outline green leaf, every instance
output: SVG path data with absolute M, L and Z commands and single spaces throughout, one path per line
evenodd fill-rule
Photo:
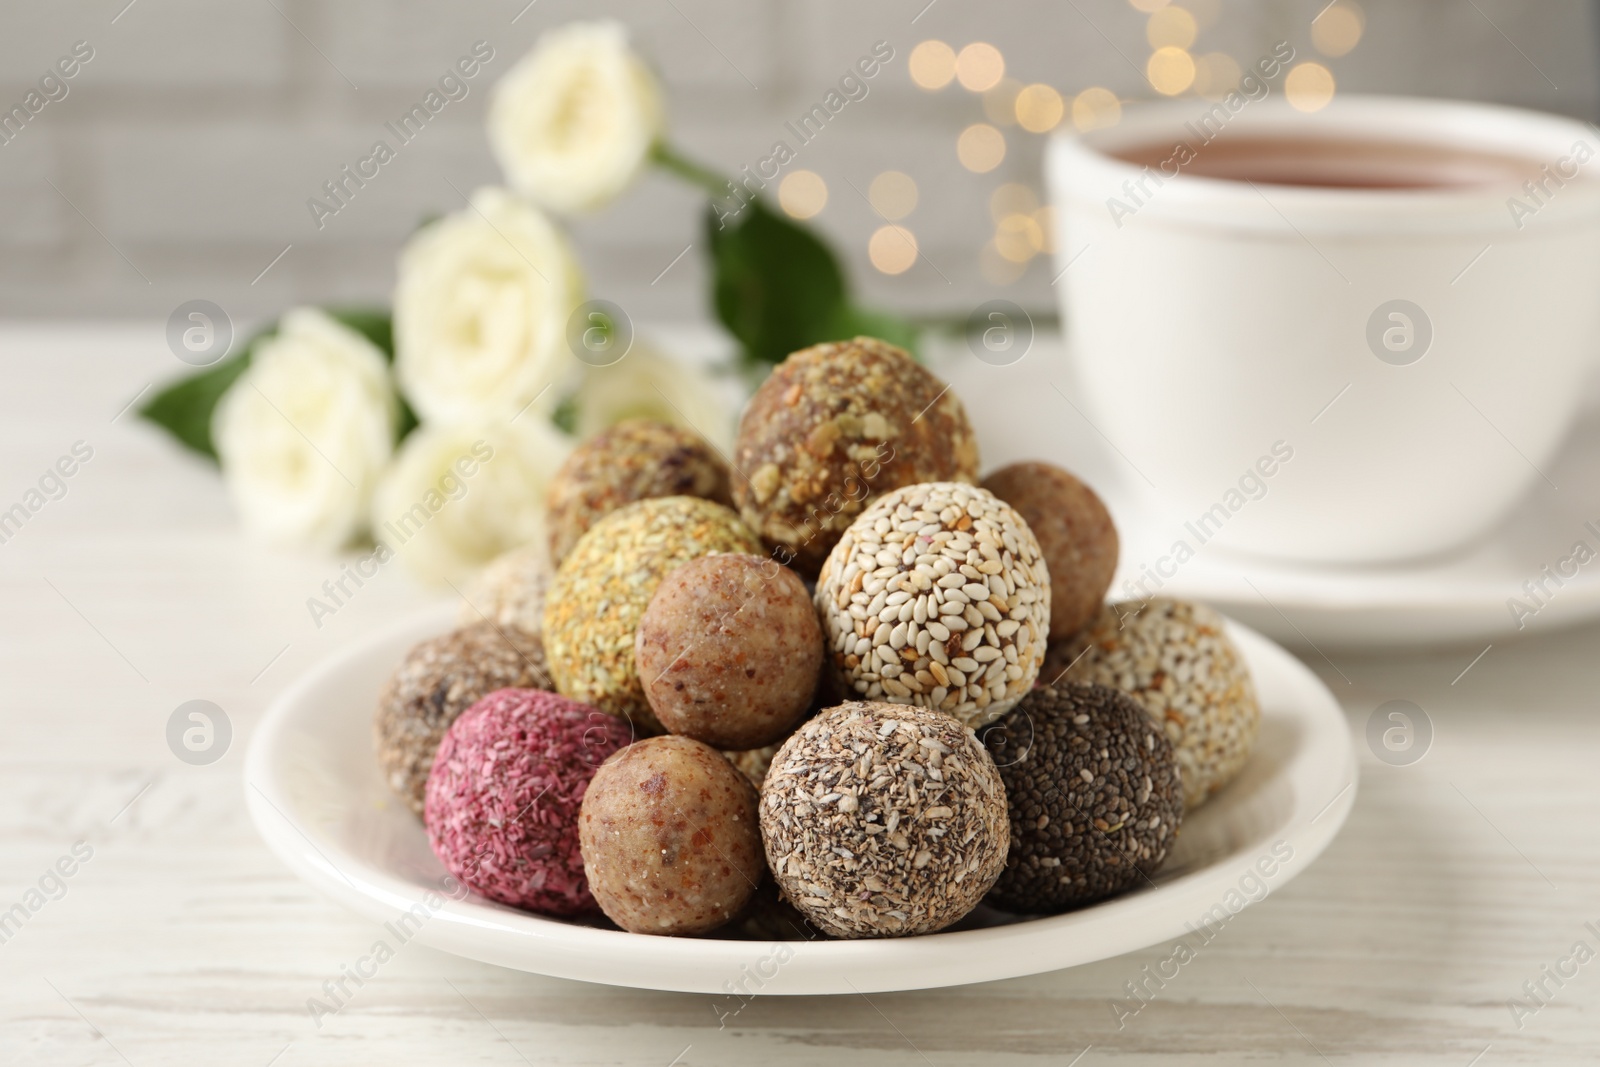
M 361 334 L 382 351 L 391 364 L 394 358 L 393 325 L 391 313 L 385 308 L 326 308 L 326 313 L 337 321 Z
M 731 222 L 723 223 L 715 204 L 708 209 L 706 229 L 713 270 L 713 307 L 720 321 L 741 344 L 747 365 L 778 364 L 794 351 L 818 343 L 869 334 L 915 351 L 916 330 L 897 316 L 856 307 L 849 297 L 846 276 L 833 252 L 814 230 L 768 208 L 761 199 L 752 199 Z

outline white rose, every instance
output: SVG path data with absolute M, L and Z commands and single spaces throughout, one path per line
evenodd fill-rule
M 276 336 L 257 345 L 249 366 L 227 391 L 213 413 L 212 432 L 227 488 L 247 530 L 271 543 L 330 550 L 344 546 L 363 528 L 373 488 L 394 447 L 398 407 L 383 353 L 363 336 L 314 308 L 299 308 L 281 317 Z
M 704 367 L 671 359 L 637 340 L 622 360 L 606 367 L 588 367 L 574 399 L 576 411 L 575 429 L 579 438 L 585 438 L 628 418 L 647 418 L 693 429 L 728 456 L 733 443 L 736 413 L 743 395 L 738 380 L 714 378 Z
M 497 83 L 489 106 L 488 132 L 491 149 L 511 186 L 551 210 L 562 213 L 590 211 L 617 197 L 643 168 L 663 127 L 663 109 L 658 81 L 628 44 L 626 29 L 616 21 L 573 23 L 544 33 L 530 52 Z
M 473 194 L 470 207 L 424 228 L 411 239 L 400 256 L 394 315 L 397 375 L 403 392 L 422 421 L 512 420 L 537 399 L 534 413 L 550 409 L 577 364 L 565 341 L 569 317 L 582 300 L 582 279 L 567 240 L 540 211 L 500 188 L 482 188 Z
M 545 513 L 546 487 L 570 449 L 570 441 L 541 418 L 525 417 L 510 423 L 488 422 L 422 426 L 407 437 L 374 497 L 372 526 L 375 538 L 393 550 L 416 575 L 426 580 L 458 583 L 507 550 L 546 538 Z

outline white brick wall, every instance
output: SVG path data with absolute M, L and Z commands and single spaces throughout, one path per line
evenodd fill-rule
M 0 10 L 0 105 L 9 106 L 77 40 L 88 39 L 97 52 L 61 101 L 52 103 L 0 155 L 0 315 L 165 314 L 179 302 L 203 295 L 245 320 L 302 300 L 385 300 L 396 250 L 421 216 L 459 207 L 457 193 L 497 178 L 480 129 L 488 88 L 547 25 L 604 12 L 627 20 L 669 87 L 674 140 L 696 156 L 728 169 L 756 160 L 878 38 L 891 42 L 897 54 L 869 91 L 801 152 L 801 163 L 827 177 L 832 197 L 819 222 L 849 258 L 852 272 L 873 299 L 900 307 L 960 312 L 995 290 L 978 272 L 976 252 L 990 234 L 987 195 L 1004 180 L 1037 183 L 1041 139 L 1009 129 L 1007 161 L 991 175 L 970 175 L 955 161 L 954 135 L 981 116 L 980 101 L 956 87 L 928 95 L 909 84 L 905 61 L 916 42 L 934 36 L 958 46 L 979 38 L 1001 46 L 1012 75 L 1072 92 L 1099 83 L 1129 97 L 1148 95 L 1138 71 L 1148 53 L 1141 16 L 1123 0 L 977 2 L 909 0 L 537 0 L 452 0 L 134 0 L 84 0 L 72 3 L 10 3 Z M 1367 32 L 1354 54 L 1329 63 L 1343 88 L 1493 99 L 1594 117 L 1599 86 L 1593 7 L 1582 0 L 1366 0 Z M 572 226 L 595 290 L 653 317 L 682 318 L 703 308 L 703 271 L 693 252 L 654 287 L 649 282 L 700 232 L 698 198 L 666 178 L 650 178 L 606 213 Z M 479 38 L 497 49 L 484 74 L 319 232 L 304 203 Z M 920 182 L 921 202 L 909 220 L 930 261 L 895 279 L 876 274 L 865 262 L 866 239 L 878 221 L 855 191 L 887 168 L 906 170 Z M 1221 0 L 1222 15 L 1196 46 L 1249 60 L 1283 37 L 1310 55 L 1308 24 L 1326 0 Z M 1006 293 L 1026 305 L 1049 307 L 1048 265 L 1040 260 Z M 255 286 L 251 280 L 290 243 L 294 248 Z

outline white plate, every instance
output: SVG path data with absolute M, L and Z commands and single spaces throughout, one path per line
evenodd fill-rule
M 1600 412 L 1591 412 L 1570 436 L 1559 455 L 1507 519 L 1479 541 L 1447 556 L 1386 566 L 1329 567 L 1273 561 L 1205 546 L 1160 584 L 1159 595 L 1202 600 L 1292 646 L 1368 648 L 1491 641 L 1507 635 L 1558 628 L 1600 619 L 1600 432 Z M 1041 334 L 1017 363 L 999 368 L 977 361 L 959 340 L 945 343 L 936 351 L 936 367 L 962 397 L 982 441 L 985 470 L 1026 458 L 1053 461 L 1081 476 L 1107 501 L 1123 541 L 1112 598 L 1131 599 L 1125 585 L 1160 564 L 1179 537 L 1194 545 L 1196 539 L 1086 420 L 1083 403 L 1074 399 L 1067 353 L 1059 335 Z M 1580 540 L 1598 555 L 1559 586 L 1546 578 L 1547 594 L 1531 600 L 1523 585 L 1568 556 Z M 1509 602 L 1514 596 L 1536 612 L 1517 613 Z
M 1299 875 L 1331 841 L 1354 803 L 1356 771 L 1347 722 L 1333 696 L 1312 673 L 1285 651 L 1243 626 L 1229 626 L 1254 676 L 1264 706 L 1260 740 L 1242 776 L 1184 823 L 1177 848 L 1150 887 L 1074 913 L 1026 921 L 987 911 L 958 931 L 894 940 L 768 942 L 657 937 L 544 918 L 477 898 L 427 900 L 445 875 L 418 820 L 388 793 L 377 769 L 370 726 L 378 689 L 411 644 L 451 628 L 454 609 L 440 609 L 406 621 L 324 662 L 277 698 L 252 738 L 244 777 L 249 809 L 266 842 L 295 872 L 330 897 L 379 923 L 392 923 L 420 902 L 425 919 L 415 931 L 394 926 L 383 935 L 394 948 L 397 935 L 469 958 L 542 974 L 629 987 L 725 994 L 736 981 L 754 993 L 831 994 L 923 988 L 994 980 L 1068 967 L 1149 946 L 1226 915 Z

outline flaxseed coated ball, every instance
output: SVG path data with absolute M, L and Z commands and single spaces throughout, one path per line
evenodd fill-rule
M 1094 491 L 1067 471 L 1043 462 L 1023 462 L 1004 467 L 985 478 L 981 485 L 1017 510 L 1037 538 L 1051 578 L 1051 606 L 1049 636 L 1052 640 L 1070 637 L 1084 627 L 1098 612 L 1111 585 L 1118 558 L 1119 538 L 1108 510 Z
M 626 506 L 600 520 L 579 541 L 561 565 L 549 591 L 544 617 L 543 639 L 555 687 L 565 695 L 629 719 L 642 735 L 663 732 L 646 700 L 635 660 L 635 636 L 638 622 L 663 579 L 677 567 L 696 558 L 721 552 L 758 553 L 760 543 L 729 508 L 703 499 L 681 496 L 649 499 Z
M 747 779 L 713 748 L 687 737 L 663 736 L 639 741 L 613 756 L 597 772 L 584 798 L 579 819 L 579 837 L 589 888 L 605 914 L 624 929 L 638 933 L 686 935 L 710 932 L 735 918 L 766 874 L 757 819 L 757 793 Z
M 466 885 L 490 899 L 548 914 L 566 916 L 594 910 L 579 850 L 578 815 L 591 778 L 606 759 L 633 739 L 627 722 L 549 692 L 507 688 L 480 700 L 458 718 L 444 738 L 427 784 L 425 818 L 431 847 L 447 869 Z
M 732 506 L 728 465 L 702 437 L 690 430 L 647 419 L 632 419 L 616 424 L 577 446 L 558 470 L 546 493 L 551 559 L 559 564 L 593 523 L 622 506 L 644 499 L 674 496 L 693 496 Z
M 1222 617 L 1205 605 L 1164 598 L 1107 605 L 1079 637 L 1052 647 L 1047 679 L 1066 671 L 1063 682 L 1099 683 L 1129 694 L 1163 730 L 1173 748 L 1183 781 L 1186 806 L 1191 810 L 1232 780 L 1246 763 L 1259 728 L 1260 705 L 1246 664 L 1226 632 Z
M 966 483 L 917 484 L 887 494 L 862 513 L 829 555 L 819 576 L 815 598 L 831 662 L 847 692 L 865 699 L 915 704 L 947 712 L 971 727 L 981 726 L 1009 710 L 1035 684 L 1046 649 L 1052 590 L 1038 543 L 1018 512 L 986 490 Z
M 638 671 L 654 715 L 669 732 L 695 738 L 722 749 L 754 749 L 785 737 L 810 707 L 822 659 L 822 637 L 817 615 L 803 583 L 793 572 L 762 556 L 727 553 L 693 559 L 666 575 L 637 625 L 635 651 Z
M 792 354 L 760 385 L 740 420 L 733 464 L 749 478 L 734 480 L 734 498 L 742 516 L 784 563 L 811 577 L 854 518 L 879 494 L 910 484 L 938 481 L 977 481 L 979 458 L 976 436 L 955 393 L 901 349 L 872 338 L 822 344 Z
M 467 625 L 488 619 L 502 626 L 514 625 L 530 633 L 541 633 L 545 597 L 551 576 L 548 552 L 544 543 L 536 543 L 509 550 L 491 561 L 468 588 L 456 615 L 460 624 Z
M 824 711 L 797 730 L 775 756 L 761 791 L 760 819 L 767 860 L 786 900 L 826 933 L 841 937 L 903 936 L 935 932 L 963 918 L 982 898 L 1004 867 L 1009 830 L 1004 789 L 996 765 L 969 728 L 944 713 L 907 705 L 855 702 Z
M 986 899 L 998 908 L 1024 914 L 1055 914 L 1143 885 L 1165 860 L 1175 842 L 1184 812 L 1182 785 L 1173 753 L 1162 731 L 1130 697 L 1104 686 L 1039 687 L 1003 718 L 985 729 L 979 738 L 995 757 L 1005 787 L 1010 825 L 1010 845 L 1005 868 Z
M 374 723 L 379 765 L 390 788 L 417 815 L 423 814 L 424 788 L 442 737 L 460 714 L 485 695 L 504 688 L 553 688 L 540 637 L 516 626 L 481 620 L 413 647 L 380 692 Z

